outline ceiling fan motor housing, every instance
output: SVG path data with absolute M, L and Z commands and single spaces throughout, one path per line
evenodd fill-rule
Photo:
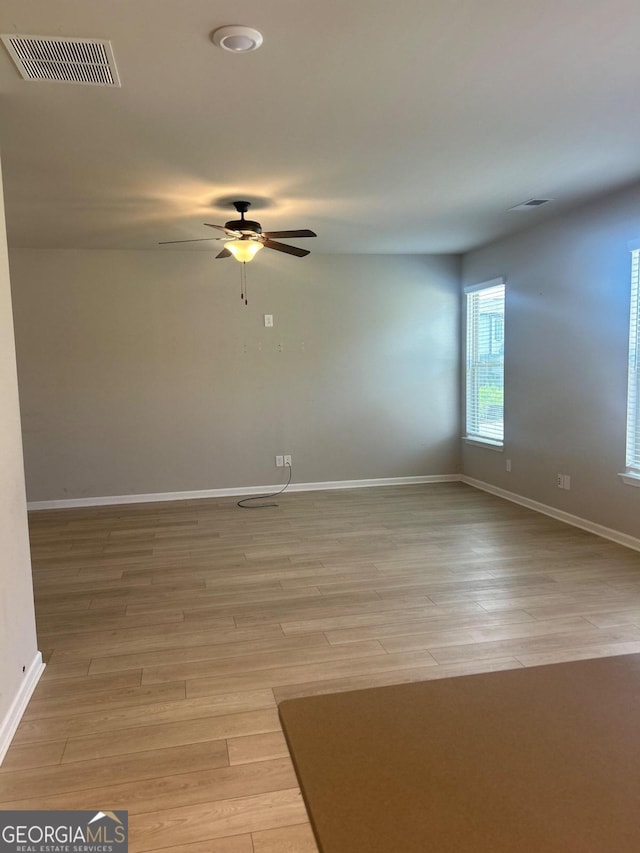
M 242 219 L 240 220 L 233 220 L 225 223 L 225 228 L 229 230 L 244 233 L 262 234 L 262 230 L 260 222 Z
M 240 213 L 242 218 L 238 220 L 229 221 L 225 223 L 225 228 L 244 234 L 254 234 L 258 235 L 262 234 L 262 229 L 259 222 L 245 219 L 244 215 L 248 210 L 252 203 L 244 200 L 233 201 L 234 208 Z

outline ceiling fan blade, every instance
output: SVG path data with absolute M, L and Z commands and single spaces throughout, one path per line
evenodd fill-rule
M 241 232 L 228 229 L 223 226 L 218 225 L 209 223 L 204 223 L 207 227 L 211 227 L 222 231 L 226 234 L 235 237 L 241 237 Z
M 231 256 L 231 252 L 227 249 L 225 247 L 217 256 L 216 254 L 216 259 L 229 257 Z
M 273 241 L 269 239 L 265 239 L 263 245 L 268 248 L 300 257 L 303 257 L 311 253 L 307 250 Z
M 226 238 L 198 238 L 196 239 L 182 240 L 166 241 L 162 241 L 157 244 L 162 245 L 180 243 L 185 243 L 207 241 L 215 241 L 220 240 Z
M 317 237 L 316 233 L 307 229 L 303 229 L 301 230 L 278 231 L 264 232 L 264 236 L 267 238 L 282 238 L 287 239 L 309 237 Z

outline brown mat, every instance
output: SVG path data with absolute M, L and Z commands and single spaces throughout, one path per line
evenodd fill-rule
M 321 853 L 515 853 L 640 853 L 640 654 L 484 674 L 283 701 L 279 712 Z

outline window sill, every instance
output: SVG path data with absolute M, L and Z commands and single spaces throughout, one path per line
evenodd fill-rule
M 502 442 L 493 441 L 491 440 L 465 436 L 463 438 L 463 442 L 475 446 L 481 447 L 500 452 L 504 452 L 504 446 Z
M 630 472 L 625 472 L 618 475 L 622 478 L 624 483 L 628 485 L 640 488 L 640 473 Z

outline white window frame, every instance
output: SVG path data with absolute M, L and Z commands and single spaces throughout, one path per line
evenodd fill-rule
M 628 372 L 627 401 L 626 438 L 626 471 L 620 475 L 628 485 L 640 486 L 640 243 L 630 245 L 631 253 L 631 275 L 629 335 Z
M 474 368 L 478 365 L 479 360 L 477 356 L 478 346 L 478 330 L 472 314 L 474 302 L 472 297 L 482 291 L 502 290 L 503 298 L 503 322 L 502 333 L 504 337 L 505 320 L 506 284 L 504 276 L 464 288 L 465 300 L 466 334 L 464 386 L 465 386 L 465 429 L 464 442 L 501 451 L 504 446 L 504 353 L 502 359 L 502 379 L 503 401 L 502 407 L 503 421 L 502 436 L 496 436 L 493 430 L 484 432 L 478 422 L 479 403 L 475 396 L 473 385 Z

